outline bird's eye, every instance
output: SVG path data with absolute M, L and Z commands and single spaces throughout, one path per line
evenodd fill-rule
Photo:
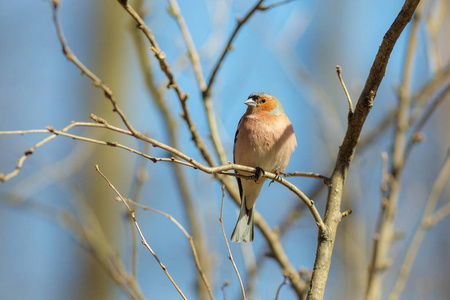
M 267 102 L 265 101 L 267 100 L 263 98 L 261 101 L 263 103 Z

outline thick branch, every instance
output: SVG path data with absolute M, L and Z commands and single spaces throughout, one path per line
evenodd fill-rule
M 347 131 L 339 151 L 334 171 L 331 178 L 331 185 L 329 190 L 325 215 L 324 220 L 327 230 L 319 232 L 317 252 L 310 286 L 310 290 L 308 294 L 308 299 L 323 299 L 330 266 L 337 228 L 342 216 L 340 209 L 344 186 L 347 173 L 355 152 L 365 120 L 373 105 L 375 96 L 379 86 L 385 74 L 386 68 L 390 55 L 397 40 L 405 27 L 409 22 L 420 0 L 407 0 L 393 23 L 385 35 L 379 49 L 362 92 L 358 100 L 353 116 L 349 119 Z

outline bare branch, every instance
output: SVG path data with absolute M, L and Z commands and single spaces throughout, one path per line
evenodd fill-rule
M 365 295 L 366 300 L 378 299 L 382 290 L 381 285 L 381 271 L 386 268 L 387 257 L 392 241 L 392 236 L 394 232 L 394 220 L 401 188 L 401 177 L 406 161 L 405 153 L 407 136 L 407 131 L 409 127 L 411 99 L 410 92 L 411 90 L 412 66 L 417 44 L 417 34 L 419 22 L 423 5 L 419 5 L 410 30 L 408 46 L 405 58 L 400 95 L 398 112 L 396 125 L 394 146 L 392 152 L 392 161 L 390 183 L 390 189 L 387 194 L 387 202 L 377 237 L 376 246 L 372 255 L 373 260 L 369 268 L 368 279 Z
M 344 82 L 341 74 L 342 72 L 342 68 L 338 65 L 337 64 L 336 69 L 337 75 L 343 88 L 348 101 L 349 107 L 349 118 L 352 116 L 353 112 L 353 106 L 350 95 L 349 95 L 348 91 Z
M 327 230 L 319 232 L 319 236 L 315 262 L 308 295 L 308 299 L 313 300 L 323 299 L 330 266 L 337 228 L 340 220 L 341 213 L 340 209 L 346 176 L 360 138 L 361 131 L 365 121 L 373 105 L 375 96 L 386 70 L 390 55 L 397 40 L 405 27 L 409 22 L 420 0 L 407 0 L 397 17 L 385 35 L 379 49 L 363 90 L 358 100 L 353 116 L 349 118 L 347 131 L 339 151 L 334 171 L 331 177 L 331 185 L 328 196 L 324 222 Z
M 187 300 L 187 298 L 186 298 L 181 290 L 175 282 L 167 270 L 167 267 L 163 264 L 162 263 L 148 243 L 143 235 L 135 217 L 135 213 L 130 207 L 126 200 L 124 199 L 120 193 L 104 174 L 99 169 L 98 165 L 94 165 L 96 170 L 108 184 L 120 198 L 123 203 L 127 208 L 129 212 L 137 230 L 141 238 L 143 244 L 149 251 L 158 263 L 168 278 L 174 286 L 183 299 Z
M 160 111 L 167 129 L 170 140 L 170 145 L 177 149 L 180 149 L 180 143 L 178 135 L 179 132 L 173 109 L 170 109 L 170 105 L 165 96 L 165 90 L 158 87 L 155 82 L 154 72 L 152 66 L 154 61 L 148 56 L 147 42 L 141 32 L 135 30 L 134 20 L 130 20 L 132 24 L 133 36 L 141 70 L 145 79 L 146 86 L 149 92 Z M 200 221 L 198 208 L 195 204 L 191 195 L 191 186 L 188 184 L 186 174 L 181 164 L 173 164 L 177 189 L 179 190 L 191 228 L 193 237 L 195 235 L 195 244 L 197 248 L 199 261 L 202 262 L 204 272 L 208 275 L 212 272 L 213 268 L 211 256 L 208 249 L 208 245 L 205 238 L 205 233 Z M 206 289 L 202 278 L 198 277 L 197 280 L 199 299 L 204 299 L 206 295 L 210 296 L 210 292 Z M 136 1 L 136 11 L 142 15 L 144 1 Z M 196 70 L 201 72 L 200 64 Z M 193 58 L 193 60 L 199 63 L 198 58 Z
M 148 155 L 134 149 L 115 142 L 108 142 L 66 133 L 66 131 L 75 126 L 89 126 L 103 128 L 129 135 L 133 134 L 128 131 L 112 126 L 105 122 L 105 124 L 74 122 L 66 128 L 66 130 L 57 130 L 48 125 L 47 130 L 55 135 L 62 135 L 70 138 L 101 145 L 115 147 L 123 149 L 149 159 L 153 162 L 163 161 L 175 163 L 191 167 L 202 171 L 209 174 L 219 174 L 231 176 L 237 176 L 249 180 L 255 179 L 251 176 L 239 175 L 229 172 L 233 170 L 238 171 L 256 172 L 256 168 L 234 164 L 230 164 L 213 167 L 208 167 L 198 162 L 192 158 L 178 150 L 163 143 L 157 141 L 138 132 L 135 137 L 151 144 L 155 147 L 160 148 L 180 158 L 180 160 L 173 157 L 169 158 L 160 158 Z M 295 185 L 273 173 L 265 172 L 264 177 L 277 182 L 285 186 L 301 199 L 306 204 L 315 220 L 316 224 L 322 230 L 326 229 L 321 217 L 314 204 L 314 201 L 310 199 L 299 189 Z
M 113 92 L 107 85 L 102 82 L 100 78 L 87 68 L 75 55 L 70 49 L 67 45 L 62 29 L 59 22 L 58 13 L 58 9 L 59 1 L 53 0 L 53 18 L 59 40 L 61 44 L 63 53 L 66 57 L 69 60 L 73 63 L 87 76 L 91 79 L 94 86 L 100 88 L 104 93 L 105 97 L 109 100 L 113 107 L 113 111 L 117 112 L 120 117 L 125 125 L 134 135 L 136 131 L 132 126 L 128 120 L 125 115 L 118 106 L 116 102 L 113 97 Z
M 280 292 L 282 287 L 287 284 L 286 276 L 284 276 L 284 280 L 283 281 L 278 288 L 277 291 L 275 299 L 276 300 L 280 299 L 279 298 Z
M 146 172 L 145 165 L 146 159 L 143 157 L 141 157 L 140 163 L 135 176 L 134 181 L 134 189 L 132 195 L 132 199 L 136 202 L 138 201 L 140 193 L 145 182 L 149 174 Z M 132 269 L 131 273 L 134 279 L 136 278 L 137 254 L 137 245 L 136 232 L 134 229 L 134 224 L 132 218 L 128 218 L 129 222 L 130 229 L 131 235 L 131 241 L 132 247 L 131 251 Z M 148 153 L 149 144 L 144 143 L 144 148 L 143 153 Z M 135 210 L 135 206 L 132 206 L 132 209 Z
M 412 149 L 413 145 L 418 142 L 418 137 L 424 126 L 429 119 L 439 106 L 442 103 L 447 99 L 449 99 L 450 91 L 450 82 L 445 89 L 441 92 L 433 102 L 431 106 L 423 115 L 414 127 L 414 133 L 408 141 L 405 147 L 405 159 L 408 159 Z
M 211 91 L 211 89 L 218 71 L 222 64 L 227 53 L 231 50 L 231 46 L 234 39 L 241 28 L 259 8 L 264 0 L 259 0 L 250 10 L 243 19 L 237 19 L 237 23 L 235 28 L 226 45 L 223 50 L 221 55 L 212 72 L 208 82 L 206 90 L 203 91 L 204 97 L 208 96 Z
M 450 215 L 450 202 L 448 202 L 440 208 L 434 213 L 430 216 L 425 219 L 424 222 L 425 227 L 429 228 L 436 225 L 439 222 Z
M 424 210 L 422 216 L 420 223 L 414 235 L 405 257 L 393 289 L 388 298 L 388 300 L 397 300 L 403 290 L 410 273 L 413 264 L 419 248 L 422 242 L 426 232 L 430 227 L 428 223 L 429 218 L 433 216 L 433 211 L 434 211 L 442 191 L 450 175 L 450 155 L 447 155 L 447 157 L 431 191 Z
M 269 5 L 263 5 L 265 6 L 261 5 L 259 9 L 259 10 L 264 11 L 277 6 L 286 4 L 297 0 L 285 0 L 283 1 L 275 2 Z
M 169 82 L 167 87 L 175 90 L 181 104 L 183 111 L 182 116 L 186 123 L 191 134 L 192 139 L 204 158 L 210 166 L 215 165 L 214 161 L 211 155 L 199 133 L 191 117 L 187 104 L 188 94 L 183 92 L 174 77 L 171 71 L 164 52 L 160 49 L 152 32 L 145 24 L 141 17 L 127 1 L 117 0 L 121 5 L 136 22 L 138 27 L 143 33 L 151 45 L 150 49 L 155 53 L 155 56 L 159 63 L 161 69 L 165 74 Z
M 450 65 L 447 65 L 445 69 L 440 73 L 434 75 L 432 79 L 428 82 L 417 92 L 412 96 L 411 103 L 415 105 L 415 109 L 416 113 L 413 113 L 409 121 L 410 125 L 414 123 L 419 115 L 421 115 L 422 108 L 428 103 L 427 100 L 432 99 L 432 93 L 433 93 L 450 78 Z M 398 115 L 398 106 L 387 113 L 383 120 L 378 123 L 375 127 L 376 129 L 371 131 L 362 138 L 359 144 L 358 150 L 365 148 L 373 141 L 384 133 L 389 126 L 393 123 L 394 118 Z
M 354 212 L 350 209 L 348 210 L 347 210 L 341 213 L 341 218 L 347 217 L 348 216 Z
M 236 26 L 227 43 L 223 50 L 221 55 L 212 72 L 208 82 L 207 88 L 203 92 L 205 98 L 210 95 L 211 90 L 218 71 L 226 56 L 232 48 L 232 44 L 234 40 L 241 28 L 250 18 L 257 10 L 264 11 L 277 6 L 283 4 L 290 2 L 291 1 L 282 1 L 266 6 L 261 5 L 265 0 L 259 0 L 249 11 L 242 19 L 238 18 Z
M 388 191 L 389 183 L 389 179 L 390 175 L 388 169 L 388 155 L 385 151 L 381 154 L 382 160 L 382 171 L 381 186 L 380 188 L 382 197 L 381 198 L 381 206 L 377 220 L 375 231 L 372 242 L 372 247 L 371 256 L 369 264 L 368 271 L 369 275 L 367 279 L 367 287 L 370 281 L 371 282 L 374 271 L 375 264 L 378 251 L 378 246 L 381 228 L 388 203 L 387 195 Z
M 244 300 L 247 300 L 243 283 L 236 265 L 231 252 L 226 234 L 224 229 L 223 222 L 223 207 L 225 196 L 225 187 L 223 184 L 222 189 L 222 194 L 221 209 L 219 222 L 220 222 L 223 235 L 227 248 L 229 255 L 229 257 L 228 257 L 232 264 L 238 278 L 240 284 L 241 290 L 242 295 Z
M 225 289 L 229 284 L 228 280 L 227 282 L 226 280 L 221 287 L 221 290 L 223 294 L 223 299 L 226 300 L 227 300 L 226 293 L 225 294 Z
M 39 142 L 29 149 L 25 151 L 23 155 L 19 159 L 16 164 L 15 170 L 11 172 L 6 174 L 0 172 L 0 181 L 5 182 L 13 178 L 19 174 L 22 168 L 25 161 L 29 155 L 33 154 L 35 150 L 48 142 L 52 140 L 56 137 L 56 134 L 53 134 Z M 22 134 L 20 135 L 37 132 L 41 133 L 46 131 L 49 132 L 48 130 L 28 130 L 26 131 L 12 131 L 0 132 L 0 135 L 5 134 Z M 61 130 L 61 132 L 65 132 L 76 125 L 71 124 Z
M 303 177 L 314 178 L 323 181 L 324 184 L 329 185 L 330 178 L 327 177 L 316 173 L 308 172 L 301 172 L 295 171 L 297 172 L 287 173 L 283 173 L 281 174 L 285 177 Z
M 189 30 L 181 12 L 178 4 L 177 0 L 169 0 L 170 5 L 169 12 L 174 16 L 178 23 L 187 46 L 189 54 L 200 89 L 202 91 L 206 89 L 206 82 L 204 78 L 202 69 L 201 67 L 199 55 L 196 48 Z
M 205 275 L 201 266 L 200 262 L 194 242 L 193 236 L 189 234 L 185 228 L 171 215 L 161 211 L 141 204 L 134 201 L 130 199 L 124 199 L 128 202 L 132 204 L 137 207 L 139 207 L 145 210 L 151 211 L 157 213 L 166 217 L 178 227 L 188 239 L 193 253 L 197 269 L 208 292 L 210 299 L 214 299 L 212 293 L 210 285 Z M 120 197 L 119 200 L 123 200 Z
M 180 9 L 176 0 L 169 0 L 170 4 L 169 10 L 176 19 L 178 23 L 187 46 L 189 55 L 196 75 L 200 91 L 202 92 L 202 96 L 212 140 L 221 165 L 226 163 L 226 152 L 223 146 L 219 135 L 215 113 L 210 95 L 206 93 L 203 93 L 207 88 L 201 67 L 200 60 L 198 53 L 191 36 L 180 10 Z

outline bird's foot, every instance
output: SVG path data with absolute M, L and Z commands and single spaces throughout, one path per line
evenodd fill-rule
M 280 181 L 282 179 L 279 175 L 285 174 L 283 172 L 275 171 L 274 174 L 275 172 L 275 176 L 269 184 L 269 186 L 275 181 Z
M 265 172 L 262 168 L 258 167 L 254 168 L 256 169 L 254 177 L 256 183 L 257 182 L 258 182 L 259 179 L 263 176 L 264 176 Z

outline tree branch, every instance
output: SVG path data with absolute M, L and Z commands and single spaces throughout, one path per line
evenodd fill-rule
M 232 264 L 238 278 L 239 283 L 241 288 L 241 292 L 244 300 L 247 300 L 243 283 L 240 275 L 232 255 L 231 250 L 229 246 L 228 239 L 225 232 L 223 224 L 223 208 L 225 196 L 225 187 L 223 184 L 222 189 L 222 197 L 220 215 L 219 222 L 220 222 L 223 235 L 226 245 L 228 251 L 229 257 L 228 257 Z
M 101 79 L 86 67 L 75 55 L 70 49 L 67 45 L 62 29 L 59 22 L 58 14 L 59 0 L 53 0 L 53 18 L 59 40 L 62 47 L 63 54 L 67 57 L 66 58 L 76 65 L 83 73 L 91 79 L 94 86 L 100 88 L 104 93 L 105 97 L 109 100 L 113 107 L 113 111 L 118 113 L 120 117 L 125 125 L 134 135 L 136 131 L 128 120 L 125 115 L 119 107 L 113 97 L 113 92 L 107 85 L 103 83 Z
M 430 227 L 428 220 L 433 217 L 433 211 L 434 211 L 442 191 L 450 175 L 450 155 L 447 155 L 447 157 L 443 164 L 443 166 L 435 182 L 431 191 L 424 210 L 423 211 L 422 217 L 418 227 L 413 237 L 403 262 L 398 276 L 394 286 L 387 300 L 397 300 L 403 290 L 410 273 L 413 264 L 418 251 L 426 232 Z
M 194 242 L 193 236 L 187 232 L 187 230 L 171 215 L 159 210 L 146 206 L 131 200 L 132 199 L 125 199 L 126 201 L 135 206 L 143 209 L 157 213 L 166 217 L 178 227 L 186 237 L 189 241 L 192 250 L 196 265 L 197 269 L 204 284 L 208 292 L 209 297 L 211 300 L 215 298 L 213 298 L 212 291 L 209 283 L 203 271 L 197 252 Z M 120 201 L 123 200 L 119 198 Z
M 355 152 L 365 120 L 373 105 L 375 96 L 386 70 L 390 55 L 397 40 L 405 27 L 409 22 L 420 0 L 407 0 L 401 10 L 397 17 L 385 35 L 379 49 L 362 92 L 358 100 L 353 116 L 349 118 L 347 131 L 339 151 L 334 171 L 331 177 L 331 185 L 329 189 L 324 221 L 327 229 L 324 231 L 320 230 L 318 238 L 318 244 L 308 298 L 312 300 L 323 299 L 330 266 L 337 228 L 342 216 L 340 209 L 344 186 L 345 181 L 349 167 Z
M 259 0 L 249 11 L 244 17 L 243 19 L 238 19 L 236 26 L 227 43 L 223 50 L 221 55 L 212 72 L 207 85 L 206 90 L 203 91 L 204 97 L 208 97 L 211 91 L 212 86 L 216 77 L 218 71 L 220 67 L 223 62 L 226 55 L 231 50 L 233 41 L 240 29 L 250 18 L 257 10 L 261 8 L 261 4 L 265 1 L 263 0 Z
M 175 118 L 174 111 L 169 108 L 170 104 L 165 98 L 165 89 L 162 89 L 155 85 L 154 71 L 152 68 L 153 62 L 148 55 L 148 50 L 145 36 L 139 31 L 135 31 L 135 20 L 129 20 L 132 25 L 132 36 L 135 42 L 135 46 L 138 56 L 140 68 L 145 79 L 146 86 L 153 100 L 156 104 L 160 111 L 167 129 L 171 144 L 174 148 L 181 149 L 178 134 L 177 120 Z M 187 217 L 188 217 L 192 234 L 195 238 L 195 242 L 198 252 L 198 259 L 202 264 L 204 272 L 209 278 L 213 269 L 212 262 L 213 261 L 208 249 L 208 245 L 206 241 L 204 228 L 201 224 L 201 218 L 199 218 L 199 211 L 191 195 L 191 188 L 187 181 L 186 173 L 182 165 L 175 163 L 173 167 L 175 173 L 176 187 L 180 192 Z M 205 288 L 200 276 L 197 280 L 199 299 L 205 299 L 208 295 L 210 298 L 210 292 Z M 142 15 L 144 1 L 135 1 L 136 11 Z M 202 71 L 200 65 L 197 67 L 193 66 L 197 73 Z M 197 54 L 195 60 L 193 57 L 193 64 L 199 62 Z
M 394 220 L 401 188 L 401 178 L 406 161 L 405 155 L 407 136 L 407 131 L 410 127 L 411 85 L 413 62 L 416 50 L 417 42 L 417 34 L 419 22 L 423 5 L 418 8 L 413 20 L 409 37 L 408 46 L 406 52 L 402 77 L 402 82 L 399 93 L 399 103 L 393 148 L 392 153 L 389 188 L 387 195 L 386 202 L 382 203 L 383 217 L 378 235 L 376 241 L 376 246 L 372 255 L 373 259 L 369 267 L 368 278 L 365 296 L 365 300 L 375 300 L 380 298 L 380 294 L 382 290 L 381 273 L 388 265 L 387 260 L 388 252 L 392 243 L 394 231 Z
M 175 282 L 167 270 L 166 266 L 162 263 L 153 250 L 147 242 L 139 226 L 135 217 L 135 213 L 130 207 L 126 200 L 124 199 L 120 193 L 104 174 L 99 169 L 98 165 L 94 165 L 96 170 L 108 184 L 120 198 L 123 203 L 127 208 L 129 212 L 137 230 L 141 238 L 143 244 L 149 251 L 158 263 L 163 271 L 174 286 L 180 295 L 184 300 L 188 300 L 187 299 L 181 290 Z
M 170 66 L 166 60 L 165 53 L 160 49 L 152 32 L 145 24 L 140 16 L 128 2 L 129 1 L 118 0 L 119 3 L 136 22 L 138 27 L 143 33 L 151 45 L 150 49 L 155 53 L 155 56 L 159 63 L 161 69 L 165 74 L 169 81 L 167 87 L 175 90 L 182 107 L 183 112 L 182 116 L 186 123 L 191 134 L 191 137 L 195 144 L 200 151 L 203 157 L 208 163 L 210 165 L 215 165 L 214 161 L 211 155 L 199 133 L 191 117 L 187 104 L 188 94 L 183 92 L 174 77 L 170 69 Z
M 160 148 L 181 159 L 176 159 L 175 157 L 165 158 L 154 157 L 116 142 L 102 141 L 72 134 L 66 132 L 67 130 L 76 126 L 84 126 L 102 128 L 122 133 L 128 135 L 133 136 L 133 134 L 129 131 L 112 126 L 105 122 L 101 124 L 82 122 L 73 122 L 69 125 L 61 130 L 57 130 L 50 126 L 47 127 L 48 132 L 59 135 L 86 142 L 123 149 L 151 160 L 154 163 L 161 161 L 175 163 L 194 168 L 209 174 L 219 174 L 231 176 L 236 176 L 248 180 L 254 180 L 254 176 L 249 176 L 233 173 L 228 171 L 244 171 L 252 173 L 256 172 L 256 168 L 235 164 L 230 164 L 213 167 L 209 167 L 202 164 L 180 151 L 172 147 L 139 133 L 135 137 L 151 144 L 152 146 Z M 307 206 L 315 220 L 318 227 L 325 231 L 325 227 L 322 219 L 314 204 L 314 201 L 310 199 L 299 189 L 287 180 L 280 177 L 276 174 L 265 171 L 262 177 L 275 181 L 285 186 L 301 199 Z M 42 145 L 48 142 L 48 138 L 37 144 Z M 5 176 L 9 177 L 9 174 Z

